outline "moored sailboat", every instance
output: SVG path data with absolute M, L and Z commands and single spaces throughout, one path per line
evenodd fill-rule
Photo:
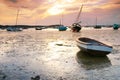
M 114 30 L 118 30 L 119 26 L 118 24 L 114 24 L 113 27 Z
M 18 8 L 16 18 L 16 22 L 15 26 L 11 26 L 6 28 L 7 31 L 15 31 L 13 32 L 18 31 L 22 31 L 23 29 L 19 26 L 17 24 L 18 22 L 19 10 Z
M 71 28 L 73 32 L 79 32 L 81 29 L 82 28 L 80 24 L 81 22 L 80 20 L 79 22 L 80 15 L 82 11 L 83 5 L 82 3 L 82 5 L 79 12 L 77 17 L 75 23 L 72 24 L 72 28 Z
M 97 25 L 97 16 L 96 19 L 96 25 L 93 27 L 96 29 L 101 29 L 102 28 L 101 25 Z
M 67 29 L 67 27 L 63 25 L 63 14 L 60 20 L 60 26 L 58 28 L 59 31 L 66 31 Z

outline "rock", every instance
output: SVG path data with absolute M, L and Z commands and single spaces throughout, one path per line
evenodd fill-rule
M 34 77 L 31 77 L 31 80 L 40 80 L 40 76 L 38 75 Z

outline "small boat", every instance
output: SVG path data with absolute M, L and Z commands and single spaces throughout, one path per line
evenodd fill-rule
M 81 29 L 81 25 L 78 23 L 74 23 L 72 26 L 72 32 L 79 32 Z
M 35 27 L 35 30 L 42 30 L 42 27 Z
M 60 30 L 58 31 L 66 31 L 67 29 L 67 27 L 62 25 L 61 26 L 60 25 L 58 29 Z
M 101 25 L 97 25 L 97 16 L 96 19 L 96 25 L 93 27 L 96 29 L 101 29 L 103 27 Z
M 79 38 L 75 41 L 77 41 L 77 45 L 81 50 L 82 51 L 94 56 L 105 56 L 111 52 L 112 50 L 112 46 L 109 45 L 98 41 L 90 38 L 82 37 L 80 38 Z
M 9 27 L 5 29 L 8 31 L 14 32 L 21 31 L 22 31 L 22 28 L 16 27 Z
M 75 23 L 72 24 L 72 29 L 71 27 L 72 32 L 79 32 L 81 29 L 82 28 L 80 24 L 81 23 L 80 19 L 79 19 L 82 11 L 83 5 L 82 3 L 82 5 L 77 16 Z
M 102 27 L 99 25 L 97 25 L 93 28 L 97 29 L 101 29 Z
M 118 24 L 114 24 L 113 27 L 114 30 L 118 30 L 119 26 Z
M 63 15 L 62 13 L 60 21 L 60 25 L 58 26 L 58 30 L 61 31 L 66 31 L 67 29 L 67 27 L 63 25 Z

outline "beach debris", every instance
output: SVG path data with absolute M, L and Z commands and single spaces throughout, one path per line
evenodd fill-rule
M 31 80 L 40 80 L 40 76 L 38 75 L 34 77 L 31 77 Z
M 0 80 L 4 80 L 7 76 L 3 74 L 0 74 Z
M 58 46 L 63 46 L 63 44 L 55 44 Z

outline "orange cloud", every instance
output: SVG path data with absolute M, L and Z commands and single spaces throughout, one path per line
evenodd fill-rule
M 84 17 L 84 13 L 86 16 L 90 16 L 89 14 L 100 13 L 98 14 L 103 14 L 103 13 L 107 15 L 109 13 L 111 15 L 119 15 L 120 11 L 119 6 L 120 8 L 120 0 L 0 0 L 0 21 L 5 24 L 5 23 L 14 24 L 16 17 L 16 15 L 18 7 L 20 8 L 20 13 L 19 20 L 21 24 L 30 24 L 35 23 L 36 20 L 41 22 L 46 21 L 49 22 L 51 17 L 53 19 L 60 16 L 60 14 L 65 14 L 63 15 L 67 16 L 68 20 L 71 21 L 74 19 L 75 19 L 76 15 L 77 15 L 82 4 L 84 4 L 82 12 L 82 13 Z M 54 14 L 54 11 L 58 11 L 55 9 L 61 9 L 60 13 L 58 14 L 57 12 L 57 15 L 53 15 L 48 11 L 53 11 L 53 14 Z M 56 5 L 59 5 L 59 7 L 56 7 Z M 46 20 L 49 19 L 49 21 Z M 70 17 L 73 16 L 72 18 Z M 88 14 L 86 14 L 87 12 Z M 45 23 L 47 22 L 43 22 Z
M 8 7 L 19 8 L 24 8 L 33 9 L 41 5 L 44 1 L 45 0 L 1 0 L 0 3 L 2 3 L 8 6 Z

